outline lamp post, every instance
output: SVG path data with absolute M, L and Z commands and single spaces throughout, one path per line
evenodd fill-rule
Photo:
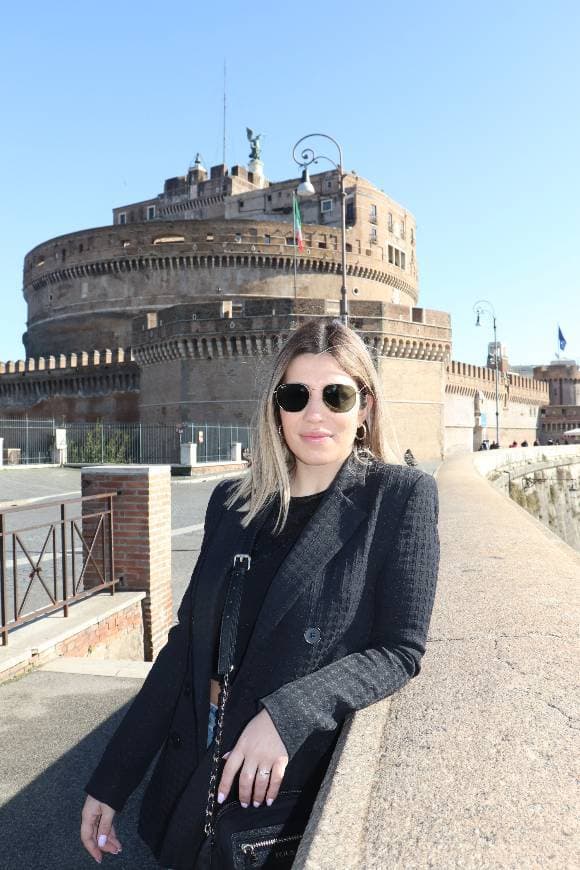
M 487 300 L 479 300 L 473 305 L 473 310 L 476 315 L 476 327 L 481 325 L 481 315 L 488 315 L 492 319 L 494 339 L 494 357 L 495 379 L 495 389 L 496 443 L 499 448 L 499 378 L 498 357 L 497 328 L 495 312 L 494 306 Z
M 341 281 L 340 316 L 344 325 L 348 325 L 348 300 L 346 282 L 346 193 L 344 185 L 345 175 L 343 168 L 343 155 L 341 146 L 335 139 L 325 133 L 311 133 L 303 137 L 294 145 L 292 153 L 293 159 L 302 169 L 302 179 L 296 191 L 298 198 L 306 198 L 314 195 L 316 191 L 310 180 L 308 167 L 313 164 L 317 164 L 319 160 L 327 160 L 337 169 L 339 178 L 339 190 L 341 221 Z M 304 141 L 313 138 L 322 138 L 328 140 L 336 146 L 339 156 L 338 163 L 325 155 L 316 153 L 311 147 L 302 147 L 298 157 L 297 152 Z

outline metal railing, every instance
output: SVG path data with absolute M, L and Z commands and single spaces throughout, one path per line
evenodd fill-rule
M 251 427 L 220 424 L 204 424 L 187 423 L 180 425 L 180 441 L 184 443 L 188 442 L 197 444 L 197 462 L 218 462 L 231 459 L 231 446 L 236 443 L 241 443 L 243 452 L 250 448 L 251 432 Z
M 20 451 L 19 460 L 21 464 L 50 463 L 56 442 L 56 429 L 65 429 L 67 448 L 66 462 L 76 464 L 180 464 L 180 443 L 191 442 L 197 444 L 197 457 L 199 462 L 218 462 L 231 459 L 231 446 L 238 441 L 244 450 L 250 447 L 250 427 L 224 424 L 197 423 L 193 422 L 173 424 L 103 422 L 89 423 L 66 422 L 59 426 L 55 420 L 0 419 L 0 438 L 4 438 L 4 449 L 16 449 Z
M 81 600 L 105 589 L 114 594 L 116 585 L 121 581 L 115 575 L 113 521 L 113 501 L 117 493 L 110 492 L 97 495 L 48 501 L 41 504 L 23 505 L 0 510 L 0 631 L 3 646 L 7 645 L 9 632 L 48 613 L 63 609 L 65 618 L 69 615 L 69 604 Z M 37 523 L 26 518 L 23 527 L 12 526 L 22 514 L 37 514 L 46 511 L 53 512 L 57 515 Z M 81 506 L 81 515 L 70 516 L 70 507 L 74 504 Z M 97 502 L 97 508 L 87 507 L 87 502 Z M 23 610 L 28 602 L 33 609 Z
M 8 419 L 0 420 L 0 438 L 4 438 L 4 449 L 20 450 L 20 463 L 25 464 L 43 464 L 52 462 L 52 451 L 55 441 L 56 420 L 52 419 L 45 420 L 23 418 L 25 419 Z

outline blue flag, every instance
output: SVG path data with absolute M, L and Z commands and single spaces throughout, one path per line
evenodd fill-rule
M 563 334 L 560 327 L 558 327 L 558 340 L 559 346 L 562 351 L 565 349 L 567 343 Z

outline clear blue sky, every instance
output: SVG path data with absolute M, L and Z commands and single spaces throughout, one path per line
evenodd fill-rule
M 157 195 L 166 177 L 184 173 L 199 149 L 207 164 L 221 162 L 223 57 L 228 58 L 228 104 L 227 162 L 247 162 L 246 125 L 265 134 L 263 153 L 267 175 L 272 179 L 292 176 L 291 147 L 299 137 L 314 130 L 326 131 L 342 142 L 347 167 L 370 179 L 414 213 L 418 223 L 418 254 L 421 271 L 420 305 L 452 312 L 454 358 L 483 365 L 492 327 L 475 328 L 472 304 L 482 296 L 495 304 L 499 331 L 513 364 L 544 363 L 554 356 L 557 321 L 569 342 L 564 355 L 580 359 L 580 65 L 580 5 L 577 0 L 458 2 L 319 2 L 309 5 L 223 2 L 216 6 L 186 2 L 42 2 L 31 0 L 4 8 L 0 36 L 1 94 L 3 103 L 0 360 L 21 358 L 26 312 L 21 292 L 23 256 L 34 245 L 65 232 L 111 223 L 111 207 Z

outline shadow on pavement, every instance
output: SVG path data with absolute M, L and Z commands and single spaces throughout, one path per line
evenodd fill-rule
M 80 815 L 85 796 L 83 788 L 109 739 L 129 705 L 125 705 L 72 748 L 0 808 L 0 866 L 9 870 L 81 870 L 100 866 L 85 850 L 80 841 Z M 115 827 L 124 850 L 119 856 L 105 855 L 101 866 L 127 870 L 153 870 L 160 866 L 137 834 L 137 819 L 144 783 L 132 796 L 122 813 L 115 816 Z M 41 757 L 43 746 L 33 746 L 30 750 Z

